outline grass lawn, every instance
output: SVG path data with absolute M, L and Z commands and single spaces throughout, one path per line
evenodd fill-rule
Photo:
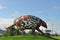
M 30 36 L 32 35 L 26 36 L 27 35 L 23 36 L 21 35 L 19 36 L 6 36 L 0 37 L 0 40 L 55 40 L 50 38 L 43 36 Z
M 60 40 L 60 36 L 54 36 L 52 37 Z

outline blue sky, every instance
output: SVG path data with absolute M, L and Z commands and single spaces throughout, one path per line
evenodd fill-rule
M 48 23 L 52 23 L 50 24 L 52 25 L 56 24 L 57 27 L 59 25 L 60 27 L 60 0 L 0 0 L 0 18 L 2 18 L 6 19 L 4 18 L 9 19 L 16 18 L 20 16 L 26 15 L 30 14 L 28 15 L 34 15 L 41 18 L 42 19 Z
M 20 16 L 29 14 L 37 16 L 45 20 L 51 20 L 49 19 L 57 21 L 58 20 L 59 22 L 60 18 L 59 20 L 60 14 L 60 0 L 0 0 L 0 17 L 7 18 L 16 18 L 18 16 L 19 17 Z M 11 17 L 9 17 L 10 15 Z M 16 13 L 17 13 L 17 14 L 16 15 Z M 12 15 L 13 16 L 11 16 L 11 15 Z

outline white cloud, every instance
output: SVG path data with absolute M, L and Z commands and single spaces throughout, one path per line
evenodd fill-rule
M 15 19 L 10 19 L 0 18 L 0 29 L 4 29 L 3 30 L 13 24 L 13 20 Z
M 60 9 L 60 7 L 58 6 L 54 6 L 51 8 L 56 9 Z
M 17 16 L 16 17 L 18 16 L 20 12 L 18 11 L 14 11 L 16 12 L 12 13 L 8 16 L 9 18 Z
M 7 8 L 5 6 L 0 4 L 0 10 Z

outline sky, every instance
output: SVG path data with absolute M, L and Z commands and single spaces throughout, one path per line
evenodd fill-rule
M 56 33 L 60 33 L 59 29 L 60 27 L 60 0 L 0 0 L 0 28 L 2 29 L 8 26 L 8 25 L 12 25 L 13 24 L 13 20 L 21 16 L 26 15 L 32 15 L 36 16 L 40 18 L 46 22 L 48 26 L 48 29 L 55 31 Z M 57 30 L 58 30 L 58 31 L 57 32 Z

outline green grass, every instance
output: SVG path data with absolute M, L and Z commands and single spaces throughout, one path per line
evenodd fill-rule
M 55 40 L 50 38 L 43 36 L 29 36 L 31 35 L 28 36 L 24 35 L 26 36 L 19 35 L 21 36 L 8 36 L 0 37 L 0 40 Z
M 60 36 L 54 36 L 52 37 L 60 40 Z

